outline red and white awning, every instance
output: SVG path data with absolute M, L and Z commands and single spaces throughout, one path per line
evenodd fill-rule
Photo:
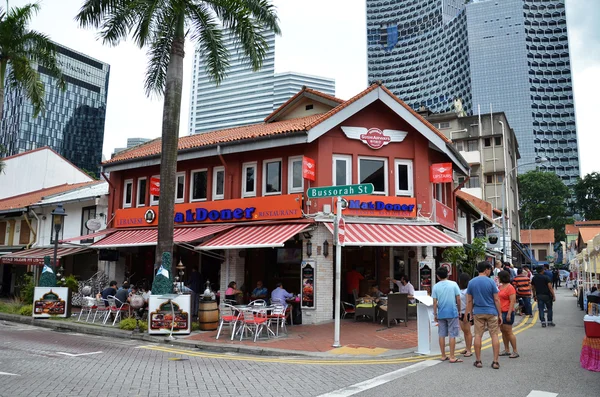
M 109 228 L 85 235 L 59 240 L 59 243 L 62 243 L 78 241 L 89 239 L 93 239 L 93 238 L 107 235 L 111 234 L 117 230 L 117 229 L 112 228 Z
M 146 246 L 152 246 L 157 244 L 157 237 L 158 231 L 156 227 L 151 229 L 141 229 L 119 230 L 97 242 L 91 245 L 92 248 L 112 248 L 123 247 Z M 212 225 L 198 227 L 174 228 L 174 243 L 187 243 L 199 240 L 203 238 L 223 231 L 232 228 L 234 225 L 224 224 Z
M 374 224 L 362 223 L 345 223 L 345 246 L 431 246 L 438 247 L 461 246 L 464 245 L 433 226 L 425 225 Z M 334 226 L 330 223 L 325 223 L 326 226 L 333 235 Z
M 36 248 L 34 249 L 28 249 L 7 254 L 0 257 L 0 263 L 6 264 L 25 265 L 44 265 L 44 256 L 49 256 L 53 261 L 54 255 L 54 248 Z M 62 258 L 68 255 L 72 255 L 82 253 L 86 251 L 92 251 L 85 247 L 59 247 L 57 250 L 57 262 L 59 263 Z
M 196 247 L 196 249 L 203 250 L 226 249 L 261 248 L 276 247 L 283 247 L 285 242 L 312 225 L 305 223 L 298 223 L 284 224 L 255 225 L 247 226 L 239 226 Z

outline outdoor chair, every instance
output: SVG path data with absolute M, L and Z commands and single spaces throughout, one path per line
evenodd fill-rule
M 117 320 L 121 320 L 123 311 L 129 313 L 129 303 L 120 301 L 117 297 L 112 296 L 108 296 L 109 306 L 109 311 L 106 316 L 104 320 L 103 324 L 106 324 L 111 315 L 114 315 L 114 319 L 112 325 L 113 326 L 116 324 Z
M 240 340 L 241 342 L 246 331 L 250 331 L 254 336 L 254 342 L 256 342 L 258 336 L 265 326 L 268 320 L 265 316 L 260 316 L 251 310 L 244 310 L 243 313 L 242 327 L 240 335 Z
M 81 311 L 80 312 L 77 321 L 79 322 L 84 315 L 86 316 L 84 321 L 88 322 L 91 314 L 97 309 L 97 303 L 95 299 L 91 297 L 84 297 L 82 301 Z
M 221 317 L 216 338 L 217 339 L 219 338 L 223 325 L 227 325 L 231 330 L 231 338 L 233 339 L 234 334 L 236 326 L 240 316 L 240 312 L 237 311 L 232 305 L 226 304 L 222 304 L 220 308 L 220 317 Z
M 363 316 L 370 317 L 374 323 L 376 320 L 376 305 L 373 300 L 367 301 L 363 299 L 359 299 L 356 289 L 354 289 L 353 293 L 355 301 L 355 314 L 354 312 L 355 321 L 358 321 L 358 318 Z
M 342 301 L 341 304 L 341 318 L 344 319 L 346 315 L 355 315 L 355 305 L 352 304 L 347 302 Z
M 259 299 L 252 301 L 248 303 L 248 306 L 267 306 L 267 304 L 265 300 L 263 299 Z
M 293 321 L 292 310 L 293 309 L 292 305 L 282 301 L 282 300 L 278 298 L 274 298 L 272 299 L 271 300 L 271 304 L 274 305 L 278 304 L 284 307 L 285 307 L 285 311 L 286 319 L 290 319 L 290 325 L 293 325 Z
M 388 329 L 392 321 L 397 320 L 403 320 L 405 326 L 407 326 L 408 316 L 408 294 L 404 293 L 394 293 L 388 295 L 387 310 L 380 310 L 383 319 L 387 324 Z
M 267 325 L 268 331 L 272 332 L 271 327 L 272 323 L 275 322 L 276 328 L 274 335 L 277 337 L 279 336 L 279 328 L 281 327 L 284 331 L 287 336 L 286 317 L 286 310 L 284 306 L 278 303 L 275 304 L 273 304 L 273 308 L 272 313 L 267 316 L 269 321 Z

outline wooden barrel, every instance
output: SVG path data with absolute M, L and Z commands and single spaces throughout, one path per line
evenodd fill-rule
M 198 316 L 199 326 L 200 330 L 207 331 L 217 330 L 219 321 L 219 317 L 218 306 L 216 301 L 204 301 L 200 300 L 199 305 L 199 309 Z

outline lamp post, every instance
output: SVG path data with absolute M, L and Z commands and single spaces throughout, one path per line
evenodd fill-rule
M 65 216 L 67 216 L 62 204 L 58 204 L 56 208 L 51 212 L 54 230 L 55 234 L 54 239 L 54 252 L 53 263 L 54 269 L 57 269 L 57 257 L 58 245 L 59 233 L 62 228 L 63 220 Z M 62 277 L 57 272 L 57 277 Z
M 503 184 L 501 193 L 502 199 L 502 222 L 503 244 L 503 250 L 502 257 L 504 263 L 506 260 L 506 222 L 505 209 L 506 196 L 507 180 L 512 174 L 519 166 L 518 164 L 508 172 L 503 179 Z M 548 160 L 545 156 L 540 158 L 536 158 L 534 162 L 519 164 L 522 166 L 537 164 L 541 164 L 547 162 Z M 512 243 L 512 236 L 510 236 L 511 240 Z M 506 141 L 503 143 L 506 144 Z M 505 166 L 506 168 L 506 161 Z
M 547 216 L 541 217 L 534 220 L 530 223 L 529 228 L 529 247 L 531 258 L 532 259 L 533 259 L 532 246 L 532 238 L 531 233 L 532 227 L 535 222 L 539 220 L 545 219 L 550 220 L 552 216 L 548 215 Z M 533 266 L 533 263 L 530 264 Z M 530 261 L 533 262 L 533 261 L 534 260 Z

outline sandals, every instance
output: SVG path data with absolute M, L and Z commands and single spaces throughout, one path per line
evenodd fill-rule
M 494 369 L 499 369 L 500 367 L 500 366 L 498 362 L 492 362 L 491 367 Z
M 512 359 L 514 358 L 518 358 L 521 356 L 517 353 L 514 353 L 514 352 L 508 357 Z
M 482 362 L 480 361 L 474 361 L 473 366 L 475 366 L 477 368 L 482 368 Z
M 449 358 L 447 355 L 445 358 L 441 358 L 440 361 L 445 362 L 443 361 L 448 361 L 449 359 Z
M 462 354 L 464 355 L 462 356 L 466 357 L 470 357 L 474 354 L 471 352 L 466 352 Z
M 455 363 L 462 363 L 463 361 L 462 359 L 457 358 L 453 361 L 451 360 L 448 362 L 452 364 Z
M 510 356 L 511 354 L 510 352 L 506 351 L 503 352 L 498 355 L 501 356 Z

